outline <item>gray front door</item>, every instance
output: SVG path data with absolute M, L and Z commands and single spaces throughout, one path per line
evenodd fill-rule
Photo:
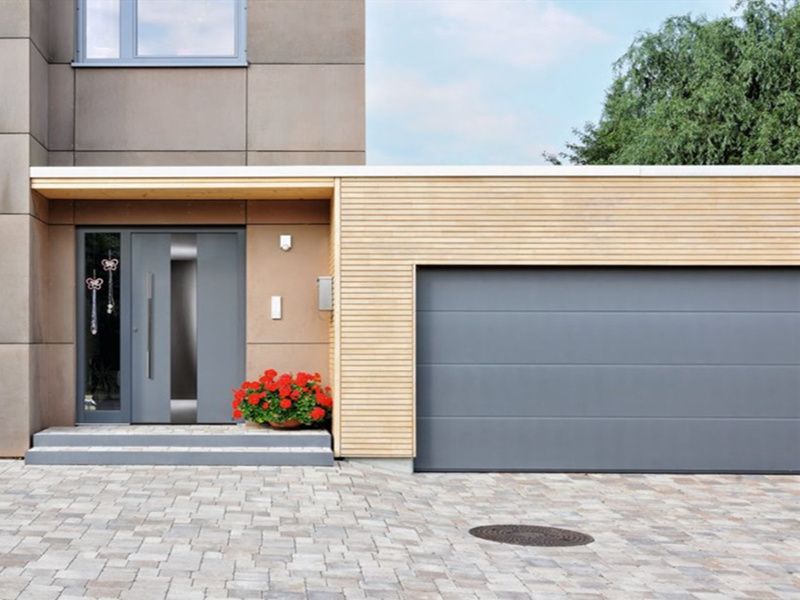
M 139 423 L 170 423 L 171 403 L 171 354 L 170 349 L 171 335 L 171 262 L 170 258 L 171 234 L 135 233 L 132 237 L 132 373 L 132 421 Z
M 231 421 L 230 389 L 240 383 L 244 374 L 244 329 L 243 240 L 240 232 L 132 232 L 131 240 L 131 421 L 135 423 L 225 423 Z
M 417 470 L 683 471 L 800 472 L 800 270 L 788 268 L 422 268 L 417 280 Z

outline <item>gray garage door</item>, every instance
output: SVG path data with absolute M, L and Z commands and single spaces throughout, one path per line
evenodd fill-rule
M 423 268 L 418 273 L 417 358 L 417 470 L 489 470 L 759 472 L 800 471 L 800 272 L 793 269 L 649 268 Z

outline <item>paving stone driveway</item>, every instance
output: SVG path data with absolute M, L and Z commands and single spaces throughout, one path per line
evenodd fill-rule
M 371 467 L 344 463 L 332 468 L 177 467 L 27 467 L 18 461 L 0 461 L 0 599 L 122 598 L 136 600 L 224 598 L 276 598 L 280 599 L 393 598 L 578 598 L 673 599 L 800 598 L 800 477 L 722 476 L 505 474 L 389 474 Z M 531 548 L 502 545 L 473 538 L 466 533 L 471 526 L 495 523 L 540 524 L 581 530 L 597 538 L 593 545 L 573 548 Z

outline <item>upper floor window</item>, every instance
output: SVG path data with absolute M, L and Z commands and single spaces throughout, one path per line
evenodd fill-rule
M 190 65 L 246 65 L 245 41 L 246 33 L 245 0 L 79 0 L 77 57 L 75 64 L 105 66 Z

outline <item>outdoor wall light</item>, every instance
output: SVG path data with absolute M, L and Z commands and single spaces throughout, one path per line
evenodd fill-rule
M 280 248 L 284 251 L 289 251 L 292 247 L 292 235 L 280 235 Z
M 270 311 L 271 315 L 271 319 L 276 320 L 282 319 L 282 296 L 271 296 L 271 309 Z
M 321 276 L 317 278 L 318 298 L 318 309 L 322 311 L 329 311 L 333 309 L 332 303 L 333 301 L 332 277 L 328 276 Z

